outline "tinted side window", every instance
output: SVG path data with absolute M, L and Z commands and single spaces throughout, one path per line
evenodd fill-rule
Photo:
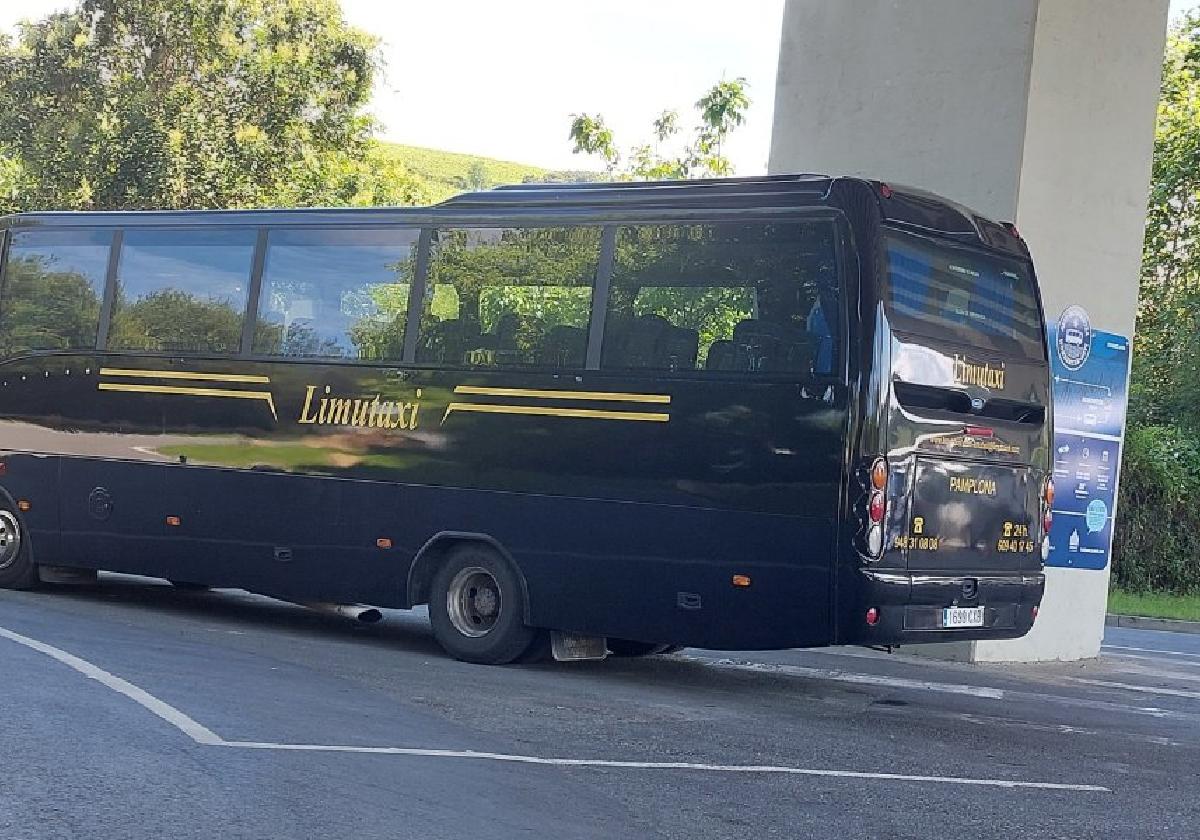
M 384 229 L 362 230 L 323 229 L 270 231 L 253 348 L 256 353 L 297 357 L 347 358 L 369 360 L 400 360 L 403 348 L 405 323 L 419 231 L 414 229 Z
M 769 373 L 832 374 L 835 370 L 840 322 L 835 237 L 833 223 L 788 221 L 630 226 L 619 228 L 601 362 L 604 368 Z
M 599 254 L 600 228 L 549 228 L 527 229 L 474 228 L 436 231 L 421 317 L 417 361 L 453 365 L 583 367 L 593 285 Z
M 109 231 L 70 230 L 66 231 L 14 231 L 4 274 L 3 291 L 0 301 L 0 353 L 7 357 L 25 352 L 95 348 L 96 339 L 112 235 Z
M 239 348 L 256 234 L 253 229 L 201 230 L 127 229 L 124 234 L 108 342 L 108 349 L 235 353 Z

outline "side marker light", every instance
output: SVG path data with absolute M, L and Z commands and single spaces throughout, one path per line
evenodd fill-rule
M 378 548 L 383 549 L 391 549 L 393 544 L 391 538 L 381 537 L 376 540 L 376 544 Z
M 177 527 L 181 525 L 181 520 L 179 516 L 170 515 L 172 516 L 167 516 L 165 521 L 168 526 Z
M 18 509 L 23 512 L 29 511 L 31 508 L 31 502 L 24 499 L 22 499 L 17 502 Z
M 749 587 L 751 584 L 751 579 L 749 576 L 741 574 L 736 574 L 732 576 L 732 585 L 736 587 Z

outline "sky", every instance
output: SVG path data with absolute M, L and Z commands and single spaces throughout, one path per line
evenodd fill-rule
M 622 150 L 650 139 L 652 121 L 664 108 L 679 110 L 685 128 L 695 124 L 693 102 L 721 78 L 746 77 L 752 102 L 745 124 L 734 133 L 726 149 L 740 175 L 766 171 L 783 0 L 607 0 L 603 3 L 555 0 L 436 0 L 432 2 L 396 2 L 392 0 L 341 0 L 348 21 L 380 37 L 385 70 L 372 99 L 372 110 L 383 126 L 382 137 L 396 142 L 474 154 L 554 168 L 600 168 L 599 160 L 572 154 L 568 134 L 572 113 L 603 114 Z M 19 18 L 35 18 L 73 3 L 67 0 L 0 0 L 0 29 L 11 29 Z M 1187 8 L 1200 8 L 1200 0 L 1170 0 L 1172 19 Z

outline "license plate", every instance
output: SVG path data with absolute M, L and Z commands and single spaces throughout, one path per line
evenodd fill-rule
M 984 623 L 984 607 L 954 607 L 942 609 L 942 628 L 982 627 Z

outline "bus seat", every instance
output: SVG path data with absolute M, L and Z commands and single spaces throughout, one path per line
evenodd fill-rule
M 734 341 L 748 357 L 747 369 L 758 371 L 793 372 L 811 373 L 814 351 L 812 340 L 806 330 L 790 324 L 764 321 L 757 319 L 745 319 L 734 327 Z
M 661 367 L 671 370 L 690 370 L 695 369 L 699 343 L 698 331 L 668 324 L 668 329 L 664 331 L 659 340 L 658 355 Z
M 422 334 L 417 349 L 416 362 L 462 364 L 468 351 L 480 346 L 481 334 L 477 324 L 473 321 L 465 319 L 450 319 L 437 322 L 422 330 Z
M 539 353 L 538 363 L 554 367 L 583 367 L 586 348 L 586 330 L 566 325 L 556 325 L 548 330 Z
M 706 370 L 728 371 L 736 369 L 736 355 L 734 342 L 726 339 L 718 339 L 713 341 L 709 348 L 705 366 Z

